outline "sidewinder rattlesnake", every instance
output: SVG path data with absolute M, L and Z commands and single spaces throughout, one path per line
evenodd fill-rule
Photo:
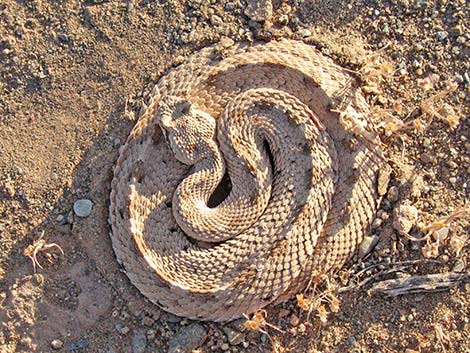
M 377 176 L 384 164 L 378 145 L 349 131 L 341 122 L 340 116 L 366 122 L 369 108 L 356 82 L 347 72 L 307 44 L 290 39 L 268 43 L 238 44 L 221 53 L 213 47 L 203 49 L 161 78 L 154 90 L 149 106 L 132 131 L 118 159 L 112 184 L 110 211 L 113 248 L 128 277 L 144 296 L 162 308 L 178 315 L 200 320 L 226 321 L 251 313 L 269 304 L 279 302 L 304 289 L 310 279 L 336 269 L 352 256 L 368 230 L 378 205 Z M 220 183 L 230 185 L 222 200 L 214 201 L 212 196 Z

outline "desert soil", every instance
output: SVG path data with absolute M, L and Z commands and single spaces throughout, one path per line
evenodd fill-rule
M 110 185 L 114 162 L 154 84 L 162 74 L 202 47 L 219 42 L 265 40 L 292 38 L 308 42 L 350 70 L 363 87 L 379 121 L 388 119 L 390 114 L 406 122 L 416 119 L 429 125 L 410 124 L 396 132 L 393 124 L 378 127 L 387 159 L 393 170 L 388 193 L 370 233 L 380 241 L 373 253 L 363 261 L 353 261 L 332 280 L 339 287 L 354 284 L 379 272 L 395 268 L 404 261 L 417 260 L 390 277 L 452 272 L 470 273 L 470 247 L 459 248 L 451 239 L 461 239 L 467 246 L 470 229 L 468 214 L 444 227 L 449 233 L 431 262 L 423 256 L 423 242 L 415 242 L 398 233 L 393 223 L 398 217 L 410 217 L 412 235 L 423 236 L 418 229 L 464 206 L 470 195 L 470 60 L 470 3 L 466 0 L 282 0 L 272 1 L 273 12 L 250 11 L 245 1 L 210 0 L 135 1 L 101 0 L 3 0 L 0 4 L 0 352 L 192 352 L 327 352 L 470 352 L 470 280 L 464 278 L 451 289 L 436 293 L 427 292 L 394 297 L 369 294 L 372 282 L 389 277 L 378 275 L 364 286 L 336 295 L 341 302 L 339 312 L 331 313 L 323 323 L 315 311 L 308 317 L 294 300 L 268 310 L 268 321 L 283 331 L 267 327 L 268 335 L 258 332 L 242 332 L 240 321 L 228 324 L 196 323 L 167 314 L 146 301 L 120 271 L 112 250 L 107 223 Z M 43 245 L 56 243 L 64 253 L 54 246 L 39 253 L 36 273 L 31 259 L 24 254 L 42 235 Z M 79 199 L 90 199 L 94 205 L 90 216 L 81 218 L 73 214 L 73 203 Z M 389 71 L 380 79 L 363 68 L 378 58 L 384 61 L 379 71 Z M 421 104 L 453 83 L 456 89 L 436 102 Z M 402 204 L 418 212 L 413 216 L 397 213 Z M 354 277 L 360 270 L 375 263 L 380 265 Z M 272 2 L 260 0 L 249 2 L 268 7 Z M 428 112 L 431 105 L 439 114 Z

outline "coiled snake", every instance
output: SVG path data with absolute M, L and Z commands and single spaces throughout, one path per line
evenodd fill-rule
M 213 47 L 203 49 L 161 78 L 155 88 L 149 106 L 132 131 L 118 159 L 112 184 L 110 211 L 113 247 L 118 260 L 133 284 L 153 303 L 174 314 L 201 320 L 225 321 L 251 313 L 273 302 L 279 302 L 304 289 L 309 280 L 341 266 L 354 252 L 366 233 L 377 208 L 377 174 L 383 162 L 377 145 L 349 131 L 341 122 L 340 116 L 367 121 L 368 107 L 355 82 L 348 73 L 305 43 L 289 40 L 266 43 L 238 44 L 221 52 Z M 222 195 L 222 200 L 214 200 L 213 193 Z

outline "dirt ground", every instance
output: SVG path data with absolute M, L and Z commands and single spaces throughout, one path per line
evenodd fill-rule
M 354 277 L 361 269 L 378 263 L 384 271 L 404 261 L 418 260 L 401 271 L 403 275 L 454 272 L 470 273 L 469 214 L 450 224 L 449 235 L 432 262 L 423 257 L 422 245 L 398 234 L 393 227 L 393 214 L 400 204 L 409 203 L 419 211 L 411 232 L 464 206 L 470 195 L 470 32 L 470 3 L 466 0 L 308 0 L 272 1 L 274 11 L 265 19 L 250 19 L 246 1 L 209 0 L 137 1 L 74 0 L 2 0 L 0 7 L 0 352 L 167 352 L 172 343 L 170 338 L 195 324 L 168 314 L 147 302 L 121 273 L 112 250 L 107 223 L 110 185 L 114 163 L 153 85 L 163 73 L 199 49 L 225 38 L 242 41 L 296 38 L 312 44 L 350 70 L 361 81 L 369 100 L 384 121 L 389 117 L 386 112 L 405 121 L 431 122 L 424 129 L 413 123 L 396 132 L 393 123 L 379 129 L 393 173 L 388 193 L 372 233 L 380 238 L 375 252 L 364 261 L 341 270 L 336 281 L 341 287 L 377 273 L 371 270 Z M 268 321 L 283 330 L 268 329 L 269 336 L 256 332 L 241 333 L 241 340 L 232 340 L 228 332 L 238 332 L 240 322 L 225 324 L 201 323 L 198 346 L 199 352 L 347 352 L 383 353 L 394 352 L 470 352 L 470 281 L 468 277 L 449 290 L 392 297 L 367 294 L 371 284 L 339 294 L 340 312 L 330 314 L 324 324 L 315 313 L 310 318 L 292 301 L 268 310 Z M 394 68 L 378 87 L 371 86 L 362 67 L 380 56 Z M 65 254 L 54 247 L 37 256 L 42 267 L 36 273 L 24 250 L 41 236 L 46 244 L 57 243 Z M 94 204 L 90 217 L 74 217 L 72 207 L 76 199 L 89 198 Z M 453 82 L 457 88 L 435 103 L 422 105 L 429 98 Z M 458 252 L 448 239 L 463 239 L 465 246 Z M 425 110 L 431 104 L 439 114 Z

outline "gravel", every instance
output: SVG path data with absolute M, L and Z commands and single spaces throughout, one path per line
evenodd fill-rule
M 148 316 L 144 316 L 142 319 L 142 324 L 145 326 L 150 327 L 154 325 L 155 321 L 154 319 Z
M 245 14 L 252 20 L 258 22 L 263 22 L 271 18 L 273 12 L 273 8 L 271 0 L 247 0 L 247 6 L 245 9 Z
M 431 164 L 435 162 L 435 156 L 430 153 L 425 152 L 425 153 L 422 154 L 420 158 L 423 163 L 427 164 Z
M 227 338 L 227 339 L 231 345 L 237 345 L 244 342 L 245 340 L 245 334 L 241 332 L 235 330 L 229 327 L 225 326 L 224 328 L 223 326 L 223 330 Z
M 88 339 L 84 338 L 81 339 L 68 345 L 68 349 L 71 350 L 71 351 L 85 348 L 89 346 L 90 342 Z
M 207 337 L 207 332 L 206 328 L 202 324 L 194 323 L 187 326 L 183 327 L 170 339 L 168 353 L 191 353 L 191 351 L 196 349 L 204 342 Z
M 348 344 L 352 346 L 356 344 L 357 342 L 356 338 L 354 336 L 350 336 L 349 338 L 348 336 Z
M 147 338 L 145 332 L 144 332 L 140 330 L 135 330 L 134 333 L 132 340 L 132 352 L 135 353 L 144 353 L 147 345 Z
M 399 197 L 399 191 L 397 186 L 391 186 L 389 190 L 388 189 L 387 198 L 392 203 L 397 201 Z

